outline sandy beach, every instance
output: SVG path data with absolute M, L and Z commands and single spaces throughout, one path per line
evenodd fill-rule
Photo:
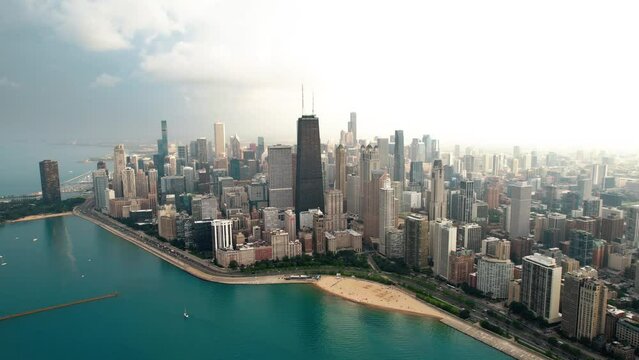
M 420 301 L 414 297 L 394 287 L 364 280 L 347 277 L 337 278 L 334 276 L 324 276 L 314 284 L 321 289 L 332 294 L 357 303 L 375 307 L 441 319 L 445 317 L 449 316 L 438 309 L 430 306 Z
M 324 276 L 314 284 L 321 289 L 329 293 L 356 303 L 377 308 L 434 318 L 451 327 L 504 353 L 517 359 L 536 360 L 545 358 L 524 348 L 513 341 L 502 338 L 483 329 L 476 324 L 469 323 L 438 309 L 419 300 L 408 292 L 395 287 L 360 279 L 347 277 L 337 278 L 333 276 Z
M 49 218 L 66 216 L 73 215 L 73 212 L 62 212 L 64 213 L 43 214 L 36 215 L 32 215 L 21 218 L 14 220 L 8 221 L 8 223 L 14 223 L 30 221 L 39 220 Z

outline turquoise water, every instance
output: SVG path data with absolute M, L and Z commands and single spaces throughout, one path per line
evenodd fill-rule
M 0 316 L 118 291 L 119 297 L 0 322 L 0 359 L 159 359 L 198 358 L 232 359 L 418 359 L 508 359 L 505 355 L 434 320 L 370 309 L 326 294 L 308 285 L 231 286 L 201 281 L 90 223 L 73 216 L 0 226 L 0 253 L 8 265 L 0 267 Z M 186 321 L 182 315 L 185 305 L 192 316 Z

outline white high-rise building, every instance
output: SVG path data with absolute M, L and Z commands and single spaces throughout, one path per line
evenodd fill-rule
M 457 230 L 452 221 L 444 219 L 439 219 L 430 222 L 430 239 L 434 266 L 433 267 L 434 273 L 446 279 L 449 277 L 449 258 L 450 252 L 456 250 Z
M 478 260 L 477 269 L 477 288 L 492 299 L 506 299 L 508 296 L 508 289 L 509 283 L 513 278 L 514 265 L 509 259 L 504 260 L 487 256 L 483 256 Z
M 217 121 L 214 125 L 214 129 L 215 151 L 215 155 L 216 159 L 221 159 L 226 157 L 225 130 L 225 124 Z
M 168 161 L 169 167 L 169 171 L 167 174 L 165 171 L 165 176 L 176 176 L 177 174 L 177 159 L 174 155 L 170 155 L 168 156 L 169 162 Z
M 386 241 L 386 235 L 387 231 L 395 226 L 395 204 L 394 191 L 392 187 L 390 178 L 386 177 L 382 188 L 379 189 L 379 243 L 379 252 L 387 256 Z
M 282 210 L 293 207 L 293 186 L 292 163 L 292 146 L 276 145 L 268 147 L 268 168 L 269 196 L 269 202 L 270 206 Z
M 127 199 L 131 199 L 136 198 L 136 190 L 135 171 L 133 168 L 127 167 L 122 172 L 122 183 L 123 197 Z
M 525 183 L 518 183 L 510 186 L 511 197 L 510 214 L 510 235 L 512 238 L 529 236 L 530 230 L 530 212 L 532 200 L 531 199 L 532 187 L 528 185 Z
M 556 263 L 556 259 L 535 253 L 536 254 L 523 257 L 522 271 L 521 302 L 526 306 L 549 323 L 556 323 L 562 320 L 559 313 L 562 267 Z
M 296 218 L 295 212 L 291 209 L 287 209 L 284 213 L 284 222 L 283 226 L 285 231 L 289 234 L 289 241 L 294 241 L 298 238 L 296 238 L 297 234 L 296 227 Z
M 114 155 L 113 162 L 114 160 L 113 183 L 113 189 L 115 193 L 116 198 L 124 197 L 123 193 L 122 182 L 122 172 L 126 166 L 125 153 L 124 144 L 117 144 L 114 149 Z
M 215 252 L 219 249 L 232 249 L 232 220 L 225 220 L 217 219 L 212 221 L 213 233 L 213 248 Z
M 635 248 L 639 246 L 639 205 L 632 205 L 628 210 L 626 217 L 626 231 L 625 233 L 626 241 L 632 243 Z

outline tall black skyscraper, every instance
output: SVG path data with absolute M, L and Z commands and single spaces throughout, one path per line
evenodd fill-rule
M 43 201 L 51 203 L 56 203 L 61 201 L 60 183 L 59 178 L 58 162 L 51 160 L 44 160 L 39 163 L 41 183 Z
M 299 229 L 300 216 L 300 212 L 318 208 L 323 210 L 324 202 L 320 139 L 319 128 L 319 119 L 314 115 L 304 115 L 298 119 L 297 128 L 297 145 L 296 168 L 295 206 L 296 214 L 296 222 Z
M 404 186 L 405 178 L 405 170 L 404 147 L 404 139 L 403 130 L 396 130 L 395 133 L 394 163 L 394 169 L 393 180 L 401 182 L 402 186 Z

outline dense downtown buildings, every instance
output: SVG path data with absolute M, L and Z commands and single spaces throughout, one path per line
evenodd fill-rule
M 611 167 L 592 167 L 591 160 L 569 160 L 551 152 L 543 160 L 538 152 L 525 152 L 519 146 L 510 154 L 493 154 L 455 145 L 454 152 L 441 152 L 439 141 L 430 135 L 415 137 L 405 147 L 403 130 L 371 140 L 357 138 L 357 115 L 352 113 L 336 144 L 320 137 L 320 121 L 316 115 L 304 115 L 297 119 L 297 142 L 293 144 L 271 144 L 262 136 L 254 143 L 243 143 L 237 135 L 226 138 L 224 122 L 214 123 L 214 142 L 201 137 L 185 145 L 170 145 L 167 123 L 162 121 L 157 154 L 128 154 L 123 144 L 114 147 L 112 172 L 100 165 L 93 173 L 95 209 L 114 218 L 134 220 L 138 226 L 156 227 L 159 236 L 228 268 L 248 267 L 264 261 L 281 261 L 305 255 L 316 256 L 348 251 L 373 253 L 413 271 L 491 300 L 494 306 L 522 306 L 567 339 L 582 339 L 592 344 L 605 336 L 609 343 L 617 339 L 632 343 L 635 328 L 632 316 L 617 320 L 614 331 L 608 329 L 609 302 L 622 305 L 619 289 L 638 301 L 639 268 L 633 261 L 638 239 L 639 205 L 623 206 L 612 192 Z M 56 187 L 43 180 L 43 196 Z M 46 180 L 53 171 L 40 171 Z M 631 272 L 632 282 L 623 281 Z M 600 175 L 589 174 L 595 168 Z M 633 180 L 623 180 L 632 187 Z

